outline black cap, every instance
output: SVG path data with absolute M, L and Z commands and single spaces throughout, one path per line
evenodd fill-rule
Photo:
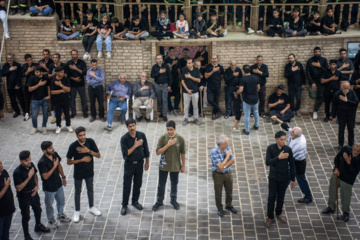
M 283 86 L 282 84 L 278 86 L 278 89 L 283 90 L 285 89 L 284 84 Z
M 59 66 L 55 68 L 55 72 L 59 72 L 64 71 L 64 67 L 63 66 Z

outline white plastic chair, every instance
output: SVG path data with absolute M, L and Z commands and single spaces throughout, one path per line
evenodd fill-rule
M 150 120 L 153 120 L 153 114 L 154 110 L 152 107 L 152 110 L 150 114 Z M 138 108 L 143 109 L 145 109 L 145 111 L 147 107 L 146 105 L 142 105 Z M 133 94 L 132 98 L 132 102 L 134 105 L 135 98 Z M 136 119 L 136 115 L 134 110 L 133 113 L 133 119 Z M 154 104 L 154 99 L 152 99 L 152 100 Z
M 127 111 L 125 115 L 125 120 L 129 119 L 129 99 L 126 100 L 127 104 Z M 107 102 L 107 108 L 109 111 L 109 103 L 110 99 L 108 99 Z M 120 107 L 118 107 L 114 110 L 117 111 L 121 111 Z M 111 90 L 110 95 L 111 97 L 112 92 Z

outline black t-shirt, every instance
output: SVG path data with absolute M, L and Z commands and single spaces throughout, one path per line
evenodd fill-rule
M 340 83 L 342 75 L 340 71 L 336 70 L 335 70 L 334 74 L 330 69 L 327 69 L 322 75 L 321 79 L 328 79 L 334 76 L 338 77 L 338 80 L 332 80 L 324 84 L 325 89 L 332 90 L 336 91 L 340 89 Z
M 53 60 L 49 58 L 48 62 L 46 64 L 45 59 L 43 59 L 39 60 L 38 64 L 42 63 L 41 62 L 45 63 L 47 68 L 49 69 L 50 65 L 54 63 L 54 61 Z M 44 70 L 44 72 L 48 73 L 47 72 L 47 71 Z
M 14 185 L 16 186 L 21 184 L 28 178 L 28 174 L 31 168 L 34 168 L 34 174 L 28 182 L 26 186 L 19 192 L 17 192 L 17 196 L 20 197 L 30 197 L 33 189 L 34 189 L 36 185 L 35 180 L 35 175 L 37 174 L 37 170 L 34 164 L 32 162 L 31 165 L 30 169 L 26 169 L 24 166 L 20 165 L 14 170 L 13 175 Z
M 247 76 L 243 76 L 240 80 L 240 86 L 244 87 L 242 92 L 243 100 L 246 103 L 252 105 L 256 104 L 258 101 L 258 92 L 257 87 L 259 83 L 259 79 L 254 75 L 245 75 Z
M 103 21 L 100 21 L 98 24 L 97 28 L 101 30 L 99 31 L 103 34 L 107 34 L 105 33 L 108 32 L 110 28 L 112 31 L 112 27 L 110 21 L 107 21 L 104 25 Z
M 190 69 L 186 67 L 183 72 L 182 75 L 181 80 L 184 80 L 185 82 L 185 84 L 189 90 L 193 90 L 192 93 L 197 93 L 199 90 L 198 83 L 189 78 L 187 78 L 186 79 L 185 74 L 189 73 L 192 77 L 199 78 L 200 80 L 200 73 L 199 69 L 198 69 L 194 67 L 192 71 L 190 71 Z M 187 93 L 185 89 L 184 88 L 184 93 Z
M 89 21 L 86 17 L 83 21 L 82 25 L 85 26 L 87 26 L 91 21 L 92 25 L 93 26 L 91 26 L 85 30 L 85 34 L 92 33 L 98 25 L 98 21 L 94 19 L 93 19 Z
M 62 21 L 61 24 L 60 29 L 61 29 L 65 32 L 72 33 L 72 31 L 71 26 L 74 30 L 75 29 L 75 25 L 71 22 L 70 21 L 69 26 L 68 24 L 67 26 L 65 21 Z
M 61 81 L 62 85 L 67 86 L 65 87 L 70 87 L 70 80 L 66 77 L 64 77 L 60 80 L 58 80 L 55 76 L 51 81 L 50 86 L 50 90 L 62 90 L 62 87 L 59 86 L 55 84 L 55 81 Z M 60 102 L 69 101 L 69 93 L 60 93 L 62 94 L 57 94 L 50 96 L 53 98 L 54 102 Z
M 224 73 L 224 69 L 223 68 L 220 64 L 216 65 L 220 68 L 219 71 L 214 72 L 208 79 L 207 77 L 207 83 L 208 81 L 207 87 L 213 89 L 221 88 L 221 77 Z M 208 64 L 205 69 L 205 73 L 209 73 L 213 70 L 214 66 L 212 64 Z
M 286 108 L 287 104 L 291 103 L 289 101 L 289 100 L 288 96 L 284 93 L 283 93 L 279 96 L 278 96 L 275 91 L 269 98 L 269 102 L 267 103 L 271 104 L 276 103 L 279 99 L 283 99 L 285 101 L 281 104 L 279 104 L 272 108 L 270 109 L 273 110 L 281 111 Z
M 113 33 L 117 33 L 116 34 L 124 31 L 125 29 L 124 25 L 121 23 L 120 22 L 118 26 L 114 26 L 113 29 L 116 31 Z
M 168 65 L 170 69 L 170 65 L 175 61 L 177 61 L 177 63 L 172 66 L 171 72 L 173 80 L 172 82 L 172 86 L 178 86 L 179 82 L 179 75 L 178 70 L 180 66 L 180 62 L 178 58 L 176 56 L 175 59 L 169 58 L 171 57 L 166 57 L 164 63 Z
M 25 76 L 25 72 L 29 69 L 29 65 L 26 63 L 22 65 L 23 75 L 25 77 L 26 77 L 25 87 L 29 86 L 28 84 L 31 77 L 35 75 L 34 71 L 29 72 L 27 76 Z M 36 66 L 39 64 L 33 63 L 32 63 L 30 67 Z
M 4 6 L 0 6 L 0 12 L 1 10 L 6 11 L 5 6 L 3 7 Z M 0 2 L 5 2 L 5 0 L 0 0 Z
M 56 73 L 55 72 L 55 67 L 56 69 L 55 63 L 52 63 L 49 67 L 49 72 L 47 73 L 52 74 Z M 69 72 L 68 66 L 64 63 L 61 62 L 60 65 L 61 66 L 64 68 L 64 73 L 66 74 L 70 73 Z
M 50 82 L 47 76 L 44 76 L 44 75 L 40 78 L 34 75 L 34 76 L 31 77 L 28 84 L 30 88 L 31 87 L 36 85 L 41 81 L 39 80 L 48 82 L 44 85 L 39 87 L 33 91 L 32 92 L 32 99 L 35 100 L 41 100 L 48 96 L 48 87 L 50 86 Z
M 93 157 L 91 154 L 87 153 L 80 153 L 75 149 L 82 146 L 78 141 L 74 141 L 69 147 L 68 152 L 66 157 L 69 159 L 77 160 L 81 159 L 86 156 L 89 156 L 93 159 L 89 162 L 83 162 L 76 164 L 74 164 L 74 179 L 83 179 L 90 178 L 94 176 L 94 164 Z M 90 138 L 86 138 L 86 140 L 84 146 L 85 146 L 90 150 L 94 152 L 99 152 L 99 151 L 96 144 L 94 140 Z
M 325 26 L 324 25 L 328 27 L 329 28 L 331 28 L 331 25 L 334 24 L 334 18 L 332 17 L 328 17 L 327 15 L 323 17 L 321 21 L 321 26 Z
M 282 18 L 279 17 L 277 18 L 272 17 L 270 20 L 269 25 L 271 25 L 273 26 L 269 28 L 273 29 L 280 29 L 283 27 L 283 23 Z M 278 25 L 282 25 L 278 28 L 277 25 Z
M 13 193 L 11 187 L 11 185 L 9 185 L 9 186 L 2 198 L 0 198 L 0 217 L 7 216 L 15 212 L 15 208 L 14 201 Z M 4 180 L 5 179 L 9 178 L 9 175 L 7 171 L 5 170 L 4 169 L 1 173 L 0 178 L 0 191 L 5 187 Z
M 56 192 L 62 185 L 62 181 L 59 174 L 59 167 L 56 168 L 53 172 L 48 179 L 45 180 L 41 175 L 48 172 L 54 167 L 53 160 L 50 160 L 47 156 L 43 155 L 40 159 L 38 163 L 38 167 L 39 171 L 43 184 L 43 190 L 45 191 L 52 192 Z M 59 163 L 61 162 L 61 158 L 56 151 L 54 154 L 53 159 L 55 158 L 54 157 L 58 159 Z
M 201 55 L 201 53 L 202 52 L 198 51 L 195 56 L 194 59 L 196 59 L 202 56 L 202 57 L 205 59 L 201 61 L 201 66 L 204 66 L 208 64 L 208 53 L 206 50 L 205 53 Z
M 136 32 L 140 31 L 138 30 L 142 31 L 146 30 L 146 29 L 142 21 L 139 21 L 141 22 L 137 25 L 134 24 L 134 22 L 131 22 L 129 29 L 129 31 Z

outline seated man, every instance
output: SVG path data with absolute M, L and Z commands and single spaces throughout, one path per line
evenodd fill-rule
M 108 85 L 106 86 L 106 90 L 107 98 L 109 101 L 107 117 L 108 124 L 107 125 L 104 129 L 110 131 L 112 131 L 112 124 L 114 112 L 118 106 L 121 110 L 121 113 L 120 118 L 121 124 L 125 124 L 125 115 L 127 111 L 127 99 L 129 99 L 131 95 L 131 83 L 127 81 L 126 80 L 126 75 L 124 74 L 120 74 L 119 78 Z
M 289 99 L 287 95 L 283 93 L 284 89 L 284 85 L 279 85 L 276 92 L 271 95 L 269 99 L 270 117 L 275 116 L 279 119 L 284 122 L 290 122 L 291 118 L 295 117 L 294 116 L 294 114 L 290 109 L 290 104 Z M 272 119 L 271 119 L 274 125 L 275 124 L 277 123 Z
M 210 18 L 208 21 L 207 26 L 207 30 L 206 30 L 210 37 L 211 36 L 220 37 L 224 37 L 224 35 L 225 29 L 223 29 L 219 22 L 218 18 L 216 13 L 212 13 L 210 14 Z
M 111 34 L 114 40 L 115 39 L 122 40 L 126 39 L 126 30 L 123 24 L 119 22 L 119 19 L 117 18 L 113 18 L 111 21 L 111 26 L 113 27 L 112 34 Z
M 285 29 L 285 37 L 291 37 L 306 36 L 307 31 L 308 30 L 304 29 L 303 22 L 303 20 L 301 16 L 299 16 L 299 12 L 300 12 L 298 8 L 294 8 L 294 9 L 292 12 L 292 16 L 289 21 L 289 28 L 287 29 Z
M 153 108 L 153 104 L 155 96 L 155 92 L 153 87 L 151 83 L 147 80 L 147 75 L 144 71 L 140 74 L 140 78 L 141 79 L 136 82 L 135 81 L 133 92 L 135 99 L 133 103 L 133 111 L 135 112 L 137 121 L 140 122 L 143 118 L 143 116 L 141 115 L 139 107 L 143 105 L 146 105 L 146 116 L 145 118 L 146 122 L 150 122 L 150 114 Z
M 128 30 L 128 33 L 126 33 L 126 37 L 131 40 L 144 40 L 149 36 L 149 32 L 147 31 L 145 26 L 143 22 L 141 21 L 140 20 L 139 16 L 133 16 L 132 21 Z
M 330 8 L 329 7 L 326 11 L 326 15 L 323 17 L 321 21 L 322 31 L 325 35 L 337 34 L 341 34 L 341 33 L 335 25 L 333 13 L 333 10 Z
M 308 19 L 308 23 L 306 25 L 307 32 L 309 32 L 309 35 L 320 35 L 321 33 L 321 22 L 320 13 L 317 11 L 315 11 L 312 16 Z
M 62 39 L 63 40 L 77 40 L 77 39 L 79 36 L 79 31 L 78 33 L 75 29 L 75 25 L 70 21 L 70 17 L 65 17 L 65 21 L 62 21 L 60 28 L 60 32 L 58 33 L 58 37 Z
M 54 12 L 55 6 L 52 0 L 32 0 L 32 5 L 34 5 L 30 7 L 30 12 L 31 12 L 30 16 L 47 16 Z

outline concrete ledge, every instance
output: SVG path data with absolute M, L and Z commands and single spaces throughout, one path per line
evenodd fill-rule
M 19 14 L 11 15 L 8 16 L 8 20 L 13 21 L 48 21 L 55 22 L 59 21 L 58 15 L 57 14 L 53 14 L 49 16 L 39 16 L 33 17 L 28 13 L 24 15 Z

